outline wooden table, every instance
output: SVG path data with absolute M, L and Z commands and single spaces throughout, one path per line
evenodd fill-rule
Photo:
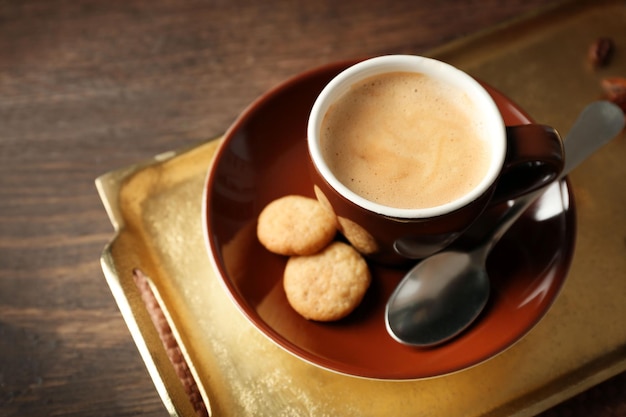
M 0 416 L 86 415 L 90 416 L 167 415 L 165 410 L 110 293 L 99 265 L 100 252 L 113 233 L 93 183 L 97 176 L 165 151 L 196 144 L 223 131 L 246 105 L 263 92 L 288 77 L 315 66 L 337 60 L 385 53 L 418 53 L 486 27 L 558 3 L 550 0 L 431 1 L 260 1 L 140 0 L 0 1 Z M 621 374 L 547 412 L 544 416 L 626 416 L 626 375 Z

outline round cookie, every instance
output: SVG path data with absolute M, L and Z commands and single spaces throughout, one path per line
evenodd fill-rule
M 322 251 L 314 255 L 306 256 L 294 256 L 288 260 L 284 273 L 283 285 L 289 303 L 299 314 L 308 319 L 318 321 L 329 321 L 338 320 L 346 316 L 360 304 L 371 282 L 371 276 L 367 264 L 361 255 L 350 245 L 340 242 L 334 242 Z
M 346 238 L 356 250 L 365 255 L 370 255 L 379 251 L 379 245 L 373 236 L 357 223 L 344 217 L 338 216 L 338 220 L 339 228 Z
M 257 226 L 257 236 L 262 245 L 272 252 L 283 255 L 308 255 L 316 253 L 329 244 L 335 236 L 337 229 L 336 218 L 321 206 L 317 200 L 303 196 L 289 195 L 273 201 L 266 206 L 259 215 Z

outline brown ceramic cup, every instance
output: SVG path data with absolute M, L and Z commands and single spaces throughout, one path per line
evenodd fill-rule
M 319 95 L 312 108 L 307 127 L 307 139 L 315 194 L 322 204 L 336 215 L 342 234 L 364 255 L 387 264 L 395 264 L 426 257 L 443 249 L 454 241 L 489 207 L 543 187 L 552 181 L 562 170 L 564 158 L 562 140 L 553 128 L 535 124 L 506 127 L 494 100 L 481 84 L 467 74 L 445 63 L 425 57 L 402 55 L 389 55 L 362 61 L 346 69 L 329 82 Z M 449 201 L 426 207 L 396 207 L 378 202 L 360 195 L 338 179 L 325 158 L 321 143 L 323 121 L 331 107 L 354 85 L 373 76 L 399 72 L 422 74 L 463 93 L 472 103 L 472 119 L 481 127 L 480 136 L 488 148 L 490 156 L 487 160 L 483 176 L 472 188 Z M 444 122 L 440 129 L 448 128 Z

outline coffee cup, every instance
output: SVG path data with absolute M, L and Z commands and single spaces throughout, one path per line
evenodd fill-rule
M 356 249 L 372 259 L 393 264 L 434 254 L 454 242 L 487 208 L 545 186 L 557 177 L 563 167 L 563 144 L 556 130 L 548 126 L 533 124 L 507 127 L 494 100 L 482 84 L 466 73 L 446 63 L 425 57 L 406 55 L 388 55 L 362 61 L 341 72 L 324 87 L 312 107 L 307 126 L 307 139 L 315 194 L 324 207 L 336 215 L 341 232 Z

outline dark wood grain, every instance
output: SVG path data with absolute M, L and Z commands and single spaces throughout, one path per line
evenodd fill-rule
M 279 82 L 306 69 L 336 60 L 386 53 L 416 53 L 555 2 L 547 0 L 347 1 L 211 0 L 0 0 L 0 416 L 163 416 L 167 415 L 105 282 L 99 263 L 99 254 L 113 232 L 93 185 L 96 176 L 164 151 L 197 143 L 223 131 L 252 99 Z M 607 398 L 602 393 L 626 393 L 626 377 L 621 375 L 544 414 L 548 416 L 626 416 L 626 395 Z

